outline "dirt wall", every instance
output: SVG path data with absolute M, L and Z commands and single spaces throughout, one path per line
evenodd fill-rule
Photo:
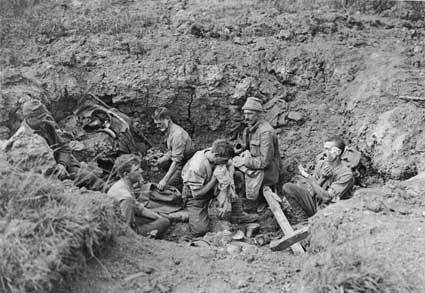
M 327 3 L 295 11 L 276 2 L 252 1 L 177 1 L 111 2 L 106 0 L 87 3 L 76 1 L 58 4 L 45 1 L 19 14 L 19 23 L 2 29 L 2 89 L 1 102 L 4 114 L 0 123 L 2 138 L 10 136 L 16 129 L 21 118 L 19 108 L 25 96 L 46 99 L 56 118 L 61 119 L 82 99 L 86 99 L 89 92 L 129 115 L 137 122 L 138 129 L 158 142 L 158 134 L 150 118 L 154 106 L 167 105 L 175 114 L 175 120 L 190 132 L 200 147 L 208 144 L 215 138 L 231 134 L 238 129 L 241 118 L 240 108 L 247 96 L 254 95 L 262 98 L 267 105 L 267 116 L 280 135 L 281 152 L 285 159 L 296 159 L 307 164 L 320 150 L 323 137 L 329 134 L 339 134 L 365 154 L 378 172 L 390 178 L 408 178 L 425 168 L 421 159 L 423 139 L 421 132 L 422 104 L 402 100 L 400 96 L 424 97 L 424 22 L 412 16 L 401 15 L 400 9 L 382 7 L 381 16 L 355 13 L 356 9 L 377 13 L 376 8 L 358 7 L 349 13 Z M 40 86 L 35 88 L 24 80 L 32 80 Z

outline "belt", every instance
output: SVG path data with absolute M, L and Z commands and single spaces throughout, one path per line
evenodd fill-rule
M 184 183 L 182 190 L 182 197 L 187 199 L 192 198 L 193 198 L 192 193 L 190 189 L 190 187 L 185 184 Z

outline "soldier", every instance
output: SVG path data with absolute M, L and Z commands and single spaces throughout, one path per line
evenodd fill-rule
M 194 148 L 193 143 L 188 133 L 183 128 L 172 121 L 169 111 L 164 106 L 155 110 L 154 117 L 153 116 L 154 122 L 161 132 L 165 133 L 165 140 L 168 151 L 160 158 L 156 161 L 156 165 L 164 168 L 168 168 L 167 172 L 158 184 L 158 189 L 163 190 L 166 185 L 176 186 L 179 190 L 182 190 L 182 183 L 181 174 L 183 165 L 190 159 L 194 152 Z
M 296 183 L 286 183 L 283 187 L 283 191 L 292 207 L 297 210 L 301 209 L 304 213 L 303 218 L 310 217 L 316 213 L 319 205 L 324 204 L 328 204 L 336 201 L 350 193 L 354 183 L 353 173 L 349 167 L 342 163 L 341 157 L 345 149 L 345 143 L 340 137 L 332 137 L 325 140 L 323 157 L 320 157 L 316 165 L 313 175 L 308 174 L 300 164 L 298 168 L 301 176 L 295 178 Z
M 193 236 L 203 236 L 208 230 L 209 222 L 208 209 L 209 203 L 214 196 L 214 190 L 217 184 L 217 179 L 214 175 L 214 168 L 218 165 L 227 165 L 234 153 L 232 145 L 224 140 L 216 140 L 212 145 L 212 147 L 196 152 L 190 160 L 185 165 L 182 170 L 183 188 L 182 196 L 187 199 L 186 207 L 189 214 L 189 226 Z M 232 202 L 232 218 L 241 223 L 253 222 L 258 218 L 250 215 L 243 212 L 241 199 Z
M 73 115 L 67 117 L 64 127 L 66 129 L 77 137 L 78 142 L 74 142 L 79 147 L 73 147 L 74 155 L 81 160 L 95 160 L 98 164 L 106 173 L 110 172 L 114 164 L 115 159 L 120 155 L 124 154 L 137 153 L 138 149 L 135 142 L 132 126 L 131 119 L 124 114 L 115 109 L 95 103 L 90 100 L 77 109 Z
M 248 185 L 254 185 L 255 188 L 250 188 L 249 193 L 246 189 L 246 196 L 251 206 L 258 206 L 259 192 L 262 186 L 269 186 L 275 190 L 279 177 L 279 164 L 280 158 L 278 140 L 277 136 L 272 126 L 265 120 L 261 116 L 263 109 L 261 100 L 254 97 L 249 97 L 243 107 L 244 119 L 248 126 L 244 130 L 242 138 L 242 142 L 235 151 L 239 156 L 234 159 L 234 163 L 236 167 L 243 171 L 243 178 Z
M 137 201 L 133 187 L 134 185 L 143 183 L 143 178 L 141 174 L 140 163 L 140 159 L 134 155 L 126 154 L 117 158 L 114 167 L 120 178 L 121 179 L 112 185 L 107 194 L 113 198 L 120 206 L 121 213 L 127 224 L 134 228 L 137 233 L 144 235 L 160 236 L 167 230 L 170 225 L 169 220 L 150 210 Z
M 24 115 L 23 127 L 27 127 L 45 139 L 50 148 L 52 149 L 56 165 L 52 173 L 60 179 L 73 179 L 77 186 L 84 186 L 91 189 L 100 190 L 103 185 L 103 181 L 96 176 L 93 171 L 84 168 L 82 164 L 76 160 L 71 151 L 67 139 L 57 125 L 51 114 L 41 102 L 37 100 L 31 100 L 24 103 L 22 107 L 23 117 Z

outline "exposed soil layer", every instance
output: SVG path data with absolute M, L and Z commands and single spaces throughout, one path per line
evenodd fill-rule
M 72 2 L 61 3 L 45 1 L 27 10 L 5 10 L 2 20 L 2 93 L 0 102 L 3 106 L 1 122 L 2 137 L 6 138 L 17 129 L 21 117 L 19 106 L 28 96 L 50 101 L 49 106 L 59 120 L 72 110 L 76 103 L 90 92 L 134 118 L 138 129 L 155 140 L 158 135 L 150 118 L 153 108 L 164 104 L 173 111 L 176 120 L 192 134 L 200 147 L 210 143 L 214 138 L 237 131 L 241 119 L 240 108 L 248 95 L 260 96 L 266 103 L 267 116 L 280 134 L 281 153 L 285 159 L 309 162 L 319 150 L 324 135 L 339 134 L 370 158 L 372 167 L 389 178 L 408 178 L 425 169 L 423 158 L 424 135 L 420 126 L 424 116 L 423 103 L 405 100 L 404 96 L 423 97 L 425 74 L 424 21 L 416 16 L 424 8 L 387 5 L 380 16 L 363 13 L 346 13 L 330 2 L 318 3 L 315 8 L 295 3 L 291 5 L 260 1 L 112 1 Z M 377 12 L 375 7 L 352 5 L 351 12 L 358 8 L 370 12 Z
M 299 269 L 299 263 L 289 253 L 273 252 L 242 243 L 241 246 L 233 244 L 223 248 L 203 248 L 191 247 L 186 244 L 178 244 L 171 242 L 147 239 L 135 236 L 133 238 L 121 237 L 113 247 L 113 253 L 106 257 L 102 258 L 102 265 L 94 261 L 89 265 L 90 269 L 78 277 L 78 281 L 70 283 L 63 289 L 72 292 L 248 292 L 256 292 L 263 291 L 274 292 L 292 289 L 290 281 Z

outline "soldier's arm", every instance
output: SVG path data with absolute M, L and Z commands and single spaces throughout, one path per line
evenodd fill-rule
M 316 195 L 321 201 L 326 202 L 330 201 L 332 198 L 328 192 L 320 186 L 318 182 L 311 178 L 310 179 L 309 177 L 308 182 L 314 191 Z
M 136 214 L 137 216 L 141 216 L 149 218 L 155 220 L 161 217 L 160 216 L 158 213 L 157 213 L 147 208 L 140 203 L 137 203 L 136 208 Z
M 171 159 L 171 164 L 167 172 L 161 181 L 165 184 L 167 184 L 169 180 L 174 173 L 177 169 L 179 164 L 181 164 L 183 160 L 184 156 L 186 141 L 182 138 L 184 137 L 173 137 L 172 141 L 171 142 L 171 149 L 168 153 L 168 157 L 170 161 Z
M 250 157 L 245 159 L 244 165 L 250 169 L 264 169 L 268 166 L 269 166 L 273 159 L 274 148 L 273 141 L 273 136 L 272 132 L 268 131 L 263 133 L 260 136 L 260 156 L 256 157 Z
M 156 164 L 158 164 L 159 165 L 164 163 L 170 160 L 171 160 L 171 152 L 169 151 L 167 152 L 161 157 L 157 160 Z
M 50 125 L 47 129 L 47 133 L 45 135 L 49 136 L 45 138 L 49 144 L 50 141 L 50 147 L 53 151 L 56 162 L 66 167 L 69 167 L 69 165 L 71 158 L 71 149 L 69 146 L 68 142 L 67 142 L 58 135 L 57 131 L 54 127 Z
M 212 176 L 212 177 L 209 182 L 208 182 L 201 188 L 196 190 L 192 190 L 192 196 L 196 199 L 201 199 L 217 184 L 217 180 L 215 176 Z
M 164 185 L 168 183 L 169 180 L 174 173 L 177 169 L 178 167 L 178 163 L 176 161 L 172 161 L 172 162 L 167 172 L 164 176 L 161 181 L 165 182 L 164 183 Z

